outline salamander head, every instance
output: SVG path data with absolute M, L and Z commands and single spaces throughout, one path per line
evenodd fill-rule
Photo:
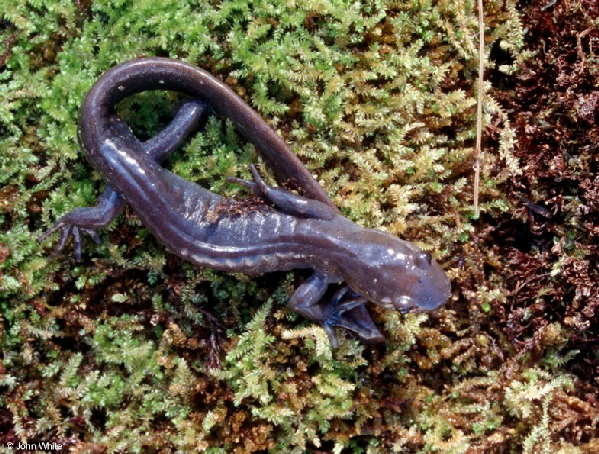
M 339 264 L 340 273 L 348 285 L 361 295 L 380 306 L 405 312 L 411 309 L 429 311 L 434 310 L 446 303 L 452 293 L 448 277 L 431 255 L 412 244 L 382 231 L 366 229 L 354 233 L 350 240 L 353 257 Z

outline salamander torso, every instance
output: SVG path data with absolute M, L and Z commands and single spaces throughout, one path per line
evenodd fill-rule
M 99 241 L 96 231 L 112 222 L 126 204 L 130 205 L 142 222 L 162 244 L 175 254 L 201 267 L 252 274 L 308 267 L 315 272 L 297 290 L 289 302 L 293 310 L 318 322 L 325 328 L 336 346 L 333 327 L 339 326 L 353 331 L 364 340 L 376 342 L 384 339 L 372 321 L 364 305 L 368 300 L 383 307 L 404 311 L 412 309 L 433 310 L 446 302 L 450 294 L 449 279 L 430 254 L 409 243 L 384 232 L 363 228 L 343 217 L 309 172 L 263 119 L 222 83 L 204 71 L 180 61 L 158 58 L 145 58 L 130 61 L 110 70 L 99 79 L 87 95 L 80 114 L 79 139 L 86 156 L 107 182 L 107 187 L 95 207 L 76 209 L 62 217 L 42 238 L 57 230 L 63 231 L 56 252 L 60 251 L 72 234 L 77 258 L 81 255 L 80 232 L 88 233 L 94 240 Z M 250 189 L 257 198 L 257 203 L 226 199 L 179 177 L 161 166 L 161 162 L 196 128 L 208 106 L 218 114 L 229 118 L 245 137 L 254 144 L 275 175 L 280 185 L 296 187 L 304 196 L 266 184 L 252 165 L 253 181 L 230 179 Z M 157 89 L 181 92 L 194 98 L 184 103 L 169 126 L 150 141 L 140 142 L 114 112 L 114 106 L 125 97 L 144 91 Z M 330 300 L 321 301 L 329 284 L 346 283 Z

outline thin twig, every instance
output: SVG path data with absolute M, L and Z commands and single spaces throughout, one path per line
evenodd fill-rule
M 579 58 L 581 61 L 580 73 L 584 70 L 586 63 L 586 59 L 582 46 L 582 39 L 585 37 L 593 30 L 591 26 L 577 35 L 577 51 Z
M 474 209 L 477 216 L 479 215 L 479 202 L 478 202 L 480 179 L 480 164 L 482 151 L 481 147 L 482 135 L 482 111 L 483 101 L 484 79 L 484 25 L 483 4 L 483 0 L 478 0 L 479 20 L 479 67 L 478 90 L 477 115 L 477 122 L 476 143 L 474 169 L 475 170 L 474 181 Z

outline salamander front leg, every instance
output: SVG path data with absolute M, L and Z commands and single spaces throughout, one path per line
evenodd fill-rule
M 336 337 L 331 328 L 325 325 L 324 304 L 320 301 L 327 289 L 329 284 L 323 273 L 315 272 L 313 275 L 300 285 L 293 295 L 289 302 L 290 308 L 295 312 L 300 314 L 305 317 L 320 323 L 325 329 L 334 348 L 336 348 L 338 344 Z
M 366 299 L 352 292 L 345 285 L 328 301 L 321 301 L 327 289 L 329 282 L 324 274 L 316 272 L 296 290 L 289 303 L 290 309 L 322 325 L 327 333 L 333 348 L 338 348 L 338 342 L 333 328 L 338 326 L 352 331 L 365 341 L 373 343 L 384 342 L 385 338 L 376 327 L 365 307 Z
M 349 287 L 345 285 L 339 289 L 336 293 L 327 303 L 325 314 L 326 322 L 332 326 L 336 326 L 344 328 L 353 332 L 357 335 L 364 341 L 368 343 L 383 343 L 387 340 L 378 329 L 374 323 L 365 305 L 369 300 L 352 291 Z

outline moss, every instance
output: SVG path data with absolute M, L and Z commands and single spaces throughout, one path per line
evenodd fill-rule
M 594 319 L 564 310 L 572 319 L 541 320 L 537 314 L 553 299 L 536 286 L 593 265 L 578 242 L 579 228 L 572 223 L 557 242 L 568 254 L 536 268 L 543 278 L 518 289 L 537 303 L 513 305 L 519 273 L 510 274 L 508 262 L 518 263 L 527 280 L 539 257 L 524 250 L 536 241 L 518 243 L 519 251 L 500 248 L 510 233 L 492 234 L 517 203 L 510 184 L 527 175 L 530 156 L 518 151 L 515 133 L 524 127 L 503 106 L 525 60 L 523 26 L 513 1 L 486 1 L 488 82 L 485 120 L 489 141 L 483 167 L 482 216 L 476 220 L 472 210 L 471 167 L 475 127 L 476 17 L 473 1 L 245 1 L 25 1 L 2 0 L 0 28 L 0 289 L 2 360 L 0 364 L 0 442 L 57 441 L 74 450 L 105 452 L 201 451 L 206 452 L 474 452 L 594 449 L 599 418 L 590 396 L 597 385 L 565 369 L 597 358 L 573 344 L 571 326 Z M 307 165 L 345 214 L 365 226 L 386 229 L 431 250 L 455 281 L 451 305 L 435 314 L 404 315 L 372 309 L 390 342 L 384 346 L 366 346 L 342 334 L 340 349 L 332 352 L 322 329 L 283 308 L 304 275 L 300 272 L 251 277 L 198 270 L 167 253 L 129 211 L 103 232 L 100 247 L 85 241 L 83 263 L 75 263 L 70 252 L 48 263 L 49 244 L 39 245 L 35 238 L 58 217 L 75 207 L 92 205 L 102 187 L 101 178 L 82 158 L 76 143 L 77 112 L 85 93 L 104 70 L 141 54 L 181 58 L 215 73 L 265 117 Z M 167 161 L 170 169 L 217 192 L 234 195 L 241 189 L 224 181 L 225 176 L 249 177 L 247 166 L 257 156 L 226 119 L 210 118 L 204 130 Z M 123 101 L 118 111 L 143 139 L 154 135 L 169 119 L 177 94 L 149 93 Z M 591 97 L 577 107 L 588 123 Z M 575 211 L 583 202 L 573 195 L 568 206 Z M 531 179 L 533 209 L 540 193 Z

